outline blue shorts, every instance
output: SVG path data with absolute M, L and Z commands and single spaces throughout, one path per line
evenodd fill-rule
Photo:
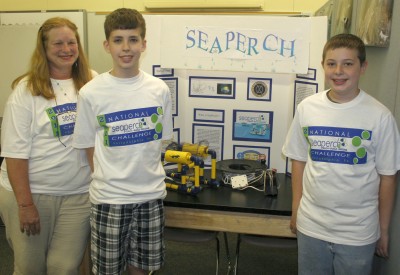
M 301 275 L 317 274 L 332 275 L 346 275 L 350 274 L 355 275 L 361 275 L 370 274 L 371 272 L 376 243 L 360 246 L 344 245 L 332 243 L 313 238 L 303 234 L 297 230 L 298 250 L 298 274 Z
M 91 256 L 93 264 L 93 270 L 94 274 L 121 274 L 125 269 L 127 264 L 143 270 L 152 271 L 160 269 L 164 263 L 165 253 L 165 246 L 163 238 L 163 230 L 165 222 L 164 214 L 163 201 L 160 199 L 140 204 L 115 205 L 105 204 L 92 204 L 91 211 Z

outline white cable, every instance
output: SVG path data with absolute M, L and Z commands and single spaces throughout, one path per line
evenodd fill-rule
M 244 190 L 248 188 L 252 188 L 258 191 L 262 192 L 265 190 L 260 189 L 250 185 L 247 186 L 242 188 L 238 188 L 237 190 Z
M 264 178 L 266 174 L 265 170 L 258 170 L 252 173 L 245 174 L 247 178 L 248 186 L 242 188 L 238 188 L 238 190 L 242 190 L 248 187 L 250 187 L 260 191 L 264 191 L 262 190 L 260 190 L 250 185 L 258 182 Z M 223 172 L 222 182 L 226 185 L 232 185 L 231 180 L 231 178 L 236 176 L 243 175 L 243 174 L 235 173 Z M 256 174 L 260 172 L 262 172 L 258 175 Z
M 266 169 L 264 170 L 259 170 L 252 173 L 246 174 L 244 174 L 247 178 L 248 184 L 249 185 L 238 188 L 235 189 L 238 190 L 244 190 L 248 188 L 252 188 L 253 189 L 261 192 L 265 192 L 266 186 L 266 184 L 269 184 L 270 189 L 273 190 L 273 188 L 280 189 L 280 185 L 278 182 L 278 186 L 274 186 L 274 170 L 272 169 Z M 223 173 L 222 182 L 226 185 L 230 185 L 232 186 L 231 178 L 236 176 L 243 175 L 243 174 L 229 173 L 225 172 Z M 252 185 L 260 181 L 261 180 L 262 180 L 264 189 L 256 188 L 256 187 Z M 266 179 L 267 176 L 269 180 L 269 183 Z M 258 175 L 256 174 L 260 172 L 261 171 L 262 172 Z

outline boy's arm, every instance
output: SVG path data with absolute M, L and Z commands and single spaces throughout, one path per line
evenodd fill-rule
M 161 152 L 164 153 L 165 153 L 165 152 L 167 149 L 168 148 L 168 150 L 172 150 L 170 149 L 167 147 L 174 143 L 177 144 L 172 137 L 171 139 L 163 140 L 162 141 L 162 145 Z
M 292 214 L 290 224 L 290 229 L 292 233 L 296 234 L 297 230 L 296 224 L 297 220 L 297 213 L 300 202 L 302 196 L 303 182 L 303 175 L 306 162 L 302 161 L 295 160 L 291 160 L 292 162 L 292 173 L 291 177 L 292 185 Z
M 90 147 L 85 149 L 89 165 L 91 169 L 92 174 L 94 170 L 93 156 L 94 154 L 94 147 Z
M 380 226 L 381 236 L 377 244 L 376 250 L 376 254 L 381 257 L 388 258 L 389 256 L 389 227 L 395 198 L 396 184 L 396 175 L 389 175 L 391 176 L 384 175 L 380 175 L 379 201 L 379 220 Z

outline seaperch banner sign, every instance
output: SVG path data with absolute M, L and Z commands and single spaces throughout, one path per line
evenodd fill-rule
M 300 18 L 261 16 L 240 16 L 226 17 L 232 24 L 225 26 L 218 19 L 213 26 L 213 16 L 206 16 L 176 17 L 172 16 L 163 19 L 161 35 L 162 35 L 161 58 L 162 66 L 185 69 L 220 70 L 227 70 L 253 72 L 291 73 L 303 73 L 307 72 L 309 57 L 309 18 Z

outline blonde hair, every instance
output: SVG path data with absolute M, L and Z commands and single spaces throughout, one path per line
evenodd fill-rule
M 79 54 L 78 58 L 72 67 L 72 78 L 77 92 L 87 82 L 92 79 L 92 74 L 90 69 L 82 47 L 76 25 L 68 19 L 59 17 L 54 17 L 45 21 L 39 29 L 37 37 L 36 47 L 32 55 L 28 72 L 20 76 L 13 81 L 11 86 L 13 90 L 21 80 L 26 77 L 27 79 L 27 86 L 33 96 L 42 96 L 47 99 L 51 99 L 56 98 L 51 84 L 49 67 L 46 52 L 49 31 L 54 28 L 67 27 L 73 31 L 76 37 Z

